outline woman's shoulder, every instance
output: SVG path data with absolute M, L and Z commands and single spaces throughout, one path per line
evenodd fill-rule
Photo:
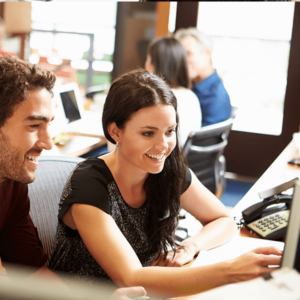
M 105 161 L 97 157 L 91 157 L 93 158 L 88 158 L 84 161 L 78 164 L 71 175 L 72 179 L 72 181 L 78 181 L 82 183 L 89 182 L 89 185 L 90 184 L 96 181 L 97 182 L 102 181 L 107 186 L 110 182 L 114 181 L 113 177 L 109 169 L 105 163 Z
M 109 170 L 104 161 L 95 157 L 96 158 L 89 158 L 77 165 L 69 177 L 62 193 L 59 211 L 59 220 L 65 214 L 72 204 L 77 203 L 86 204 L 98 207 L 109 214 L 110 212 L 109 196 L 108 191 L 108 185 L 114 180 Z

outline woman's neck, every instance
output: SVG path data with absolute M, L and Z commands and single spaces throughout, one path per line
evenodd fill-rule
M 128 205 L 134 208 L 137 208 L 143 205 L 146 200 L 146 193 L 144 187 L 145 182 L 148 177 L 149 173 L 141 170 L 134 166 L 130 164 L 114 151 L 111 153 L 100 158 L 103 159 L 110 170 L 116 182 L 121 193 L 123 198 Z

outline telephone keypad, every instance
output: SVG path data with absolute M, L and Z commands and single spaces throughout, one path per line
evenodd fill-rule
M 281 229 L 287 225 L 289 217 L 289 210 L 284 210 L 286 211 L 280 211 L 257 220 L 251 223 L 247 224 L 247 227 L 259 235 L 263 237 L 265 237 L 276 231 Z

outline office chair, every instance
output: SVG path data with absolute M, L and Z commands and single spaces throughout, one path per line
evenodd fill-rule
M 232 111 L 229 119 L 220 123 L 204 127 L 200 130 L 195 132 L 191 132 L 183 148 L 185 154 L 190 168 L 202 183 L 205 186 L 213 193 L 220 198 L 226 187 L 225 170 L 226 172 L 226 160 L 223 154 L 225 148 L 228 142 L 228 136 L 232 127 L 233 123 L 238 111 L 237 107 L 232 106 Z M 179 218 L 179 225 L 176 230 L 175 234 L 175 238 L 180 242 L 189 237 L 189 232 L 188 228 L 199 226 L 199 225 L 193 217 L 185 211 L 181 210 Z M 221 188 L 218 189 L 220 184 Z
M 109 88 L 108 84 L 101 84 L 103 85 L 99 85 L 88 87 L 86 90 L 85 98 L 89 98 L 93 99 L 94 95 L 100 92 L 103 92 L 109 89 Z
M 64 186 L 70 174 L 78 163 L 84 160 L 83 158 L 73 157 L 45 156 L 41 156 L 39 159 L 39 165 L 36 172 L 36 180 L 32 183 L 28 185 L 30 204 L 31 205 L 30 214 L 34 224 L 38 230 L 39 237 L 42 243 L 45 252 L 50 255 L 54 238 L 56 234 L 58 219 L 57 220 L 58 212 L 58 206 Z
M 224 192 L 226 185 L 225 177 L 226 163 L 225 157 L 222 155 L 228 142 L 228 138 L 233 122 L 233 118 L 228 119 L 228 120 L 215 124 L 204 127 L 200 131 L 191 132 L 183 148 L 185 154 L 190 168 L 202 183 L 205 186 L 213 193 L 216 193 L 220 183 Z

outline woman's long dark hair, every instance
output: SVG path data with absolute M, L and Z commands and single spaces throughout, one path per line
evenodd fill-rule
M 163 37 L 150 43 L 148 47 L 147 54 L 150 55 L 151 61 L 154 67 L 154 72 L 160 76 L 162 76 L 169 85 L 174 88 L 180 87 L 191 88 L 191 82 L 188 75 L 187 59 L 187 55 L 185 50 L 181 43 L 176 39 L 172 37 Z
M 150 174 L 145 183 L 145 187 L 147 194 L 147 198 L 150 203 L 149 237 L 153 253 L 159 253 L 166 252 L 169 244 L 174 250 L 176 246 L 174 235 L 177 224 L 180 207 L 180 195 L 184 192 L 186 181 L 185 159 L 178 145 L 177 128 L 176 129 L 176 145 L 174 149 L 166 159 L 163 170 L 157 174 Z M 102 120 L 104 132 L 106 137 L 110 142 L 116 144 L 109 134 L 107 129 L 110 123 L 115 122 L 118 128 L 123 129 L 126 123 L 130 118 L 133 113 L 143 108 L 149 107 L 160 104 L 173 106 L 176 113 L 176 120 L 178 124 L 177 101 L 174 95 L 163 79 L 142 69 L 138 69 L 125 74 L 113 81 L 106 99 L 104 107 Z

